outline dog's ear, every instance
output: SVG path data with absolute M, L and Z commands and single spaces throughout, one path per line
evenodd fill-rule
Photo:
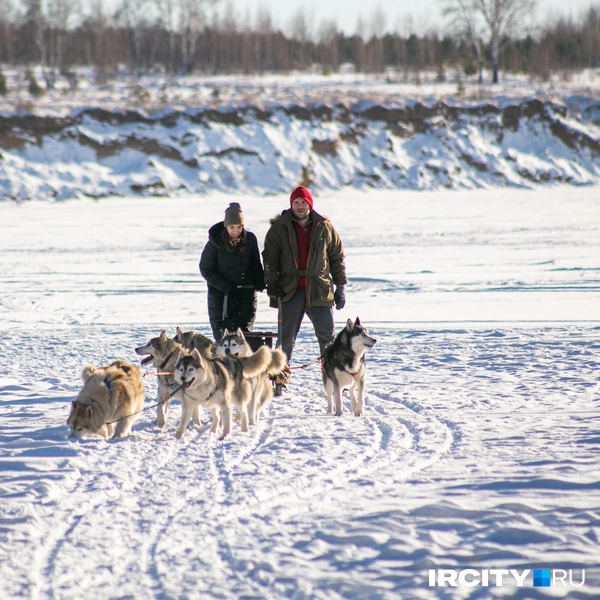
M 354 325 L 354 324 L 351 319 L 348 319 L 346 324 L 346 328 L 350 331 L 353 329 Z
M 181 340 L 183 339 L 184 333 L 180 328 L 178 325 L 176 328 L 176 336 Z
M 244 333 L 240 327 L 238 327 L 236 331 L 236 335 L 242 339 L 245 339 Z
M 97 368 L 92 365 L 86 365 L 83 369 L 82 374 L 82 378 L 84 383 L 87 383 L 90 378 L 96 373 L 96 369 Z
M 194 348 L 191 354 L 191 355 L 199 364 L 203 364 L 202 356 L 201 355 L 197 348 Z
M 227 327 L 224 332 L 223 337 L 222 339 L 227 336 L 232 335 L 232 333 Z
M 168 337 L 165 330 L 162 330 L 159 336 L 160 341 L 163 342 L 167 340 L 168 338 Z
M 85 416 L 89 419 L 92 419 L 93 415 L 93 411 L 91 406 L 87 405 L 84 412 Z
M 126 375 L 130 375 L 132 369 L 130 364 L 124 363 L 124 362 L 120 364 L 120 368 Z
M 355 321 L 355 326 L 360 326 L 360 321 L 358 316 Z

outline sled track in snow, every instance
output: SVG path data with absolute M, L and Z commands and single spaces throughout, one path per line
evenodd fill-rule
M 32 598 L 77 598 L 78 588 L 69 578 L 69 566 L 82 557 L 92 563 L 96 553 L 110 557 L 109 547 L 121 544 L 123 565 L 99 560 L 98 570 L 115 582 L 106 584 L 116 591 L 137 593 L 139 598 L 161 600 L 174 594 L 182 585 L 200 593 L 205 584 L 217 585 L 224 578 L 242 593 L 264 594 L 264 585 L 253 577 L 251 566 L 237 564 L 239 527 L 252 531 L 267 519 L 282 523 L 297 517 L 320 503 L 327 503 L 340 490 L 364 481 L 401 482 L 436 463 L 456 443 L 453 427 L 430 414 L 422 414 L 392 395 L 369 392 L 365 417 L 357 419 L 347 412 L 342 418 L 317 413 L 264 415 L 260 422 L 245 435 L 235 423 L 233 435 L 222 443 L 209 433 L 207 425 L 187 431 L 183 440 L 175 440 L 173 424 L 163 433 L 155 432 L 147 421 L 128 441 L 84 443 L 82 474 L 66 493 L 64 505 L 57 518 L 47 517 L 50 524 L 43 545 L 37 553 L 39 574 Z M 301 470 L 303 463 L 294 466 L 296 441 L 309 443 L 320 466 Z M 268 458 L 281 446 L 282 476 L 273 478 L 277 468 Z M 257 544 L 250 534 L 243 539 L 246 544 Z M 296 398 L 295 403 L 305 403 L 305 398 Z M 177 497 L 171 497 L 172 490 L 179 490 Z M 295 409 L 293 398 L 288 408 Z
M 216 594 L 224 577 L 234 587 L 240 585 L 240 593 L 264 594 L 265 587 L 251 576 L 251 565 L 240 565 L 235 557 L 239 542 L 239 528 L 250 531 L 264 523 L 265 518 L 277 522 L 283 522 L 307 511 L 313 502 L 328 502 L 328 495 L 354 482 L 379 478 L 389 482 L 404 480 L 436 463 L 453 444 L 451 428 L 441 422 L 406 409 L 406 418 L 386 415 L 387 399 L 370 394 L 367 417 L 358 420 L 349 415 L 341 418 L 314 414 L 318 426 L 314 434 L 324 440 L 323 454 L 327 455 L 329 444 L 327 437 L 357 438 L 352 446 L 357 452 L 347 452 L 336 462 L 327 462 L 321 471 L 301 474 L 293 479 L 283 477 L 279 484 L 270 486 L 266 494 L 262 488 L 261 474 L 244 473 L 247 463 L 260 462 L 261 450 L 269 455 L 268 443 L 279 443 L 284 439 L 302 438 L 302 432 L 285 415 L 264 418 L 247 434 L 239 433 L 237 425 L 230 440 L 219 442 L 204 429 L 186 433 L 185 448 L 170 452 L 161 462 L 162 466 L 139 491 L 142 496 L 151 495 L 156 478 L 162 478 L 165 490 L 182 487 L 169 483 L 182 478 L 190 478 L 189 490 L 177 502 L 167 507 L 144 507 L 137 528 L 141 529 L 144 511 L 152 511 L 152 523 L 144 545 L 143 571 L 148 578 L 147 587 L 156 599 L 168 597 L 183 585 L 186 589 L 200 593 L 211 583 Z M 250 535 L 244 538 L 244 545 L 258 543 Z M 181 441 L 173 441 L 173 446 L 178 446 Z
M 229 506 L 218 521 L 219 526 L 238 518 L 251 516 L 258 517 L 293 504 L 292 500 L 313 498 L 345 485 L 350 482 L 378 474 L 393 466 L 394 479 L 403 480 L 417 472 L 433 465 L 451 448 L 455 441 L 451 426 L 430 415 L 421 416 L 407 408 L 407 418 L 386 415 L 385 397 L 370 394 L 369 399 L 374 405 L 367 409 L 367 416 L 354 422 L 362 422 L 367 431 L 361 432 L 361 436 L 367 434 L 373 441 L 352 457 L 347 455 L 331 469 L 316 476 L 299 476 L 293 481 L 287 481 L 272 489 L 268 497 L 252 498 Z M 269 435 L 276 437 L 274 433 L 283 417 L 269 418 L 269 426 L 262 432 L 253 452 L 260 448 Z M 340 418 L 327 415 L 313 415 L 321 420 L 332 422 L 341 427 L 349 421 L 354 421 L 354 417 L 345 412 L 345 417 Z M 433 429 L 418 425 L 424 421 L 435 424 Z M 401 464 L 408 455 L 409 463 Z M 231 477 L 234 473 L 228 470 L 227 477 Z M 410 457 L 411 450 L 414 450 L 414 456 Z
M 139 519 L 137 524 L 130 521 L 131 497 L 145 498 L 144 488 L 152 487 L 153 483 L 175 458 L 186 449 L 179 444 L 169 444 L 169 449 L 161 448 L 162 452 L 156 452 L 164 434 L 156 434 L 157 439 L 146 445 L 147 438 L 138 438 L 139 433 L 134 433 L 131 439 L 111 443 L 97 442 L 106 446 L 94 453 L 93 461 L 86 466 L 86 473 L 66 495 L 75 502 L 85 494 L 86 502 L 83 506 L 71 503 L 60 514 L 61 523 L 67 517 L 68 525 L 62 527 L 55 523 L 50 529 L 41 553 L 41 586 L 34 598 L 59 598 L 77 597 L 78 591 L 72 589 L 68 584 L 69 565 L 74 564 L 85 553 L 101 553 L 103 546 L 111 545 L 111 536 L 116 536 L 115 543 L 119 544 L 120 538 L 132 534 L 128 544 L 136 547 L 137 533 L 142 533 L 144 523 L 152 523 L 158 515 L 158 507 L 139 505 L 140 517 L 144 511 L 150 509 L 153 514 Z M 160 578 L 155 576 L 153 569 L 142 569 L 150 579 L 147 586 L 151 589 L 161 588 Z M 111 477 L 115 464 L 119 464 L 123 470 L 121 482 Z M 106 489 L 94 489 L 98 481 L 113 486 Z M 151 544 L 152 535 L 151 528 L 141 536 Z M 61 581 L 65 581 L 68 591 L 60 589 Z M 90 536 L 90 531 L 97 534 L 97 540 Z M 132 562 L 135 556 L 131 555 L 125 559 Z M 141 559 L 142 566 L 149 561 L 145 558 Z M 121 531 L 115 531 L 120 526 L 125 528 Z M 90 499 L 90 490 L 95 491 Z
M 422 423 L 427 422 L 438 423 L 441 428 L 446 430 L 451 439 L 445 451 L 441 452 L 439 458 L 445 454 L 452 451 L 460 441 L 462 435 L 458 424 L 450 420 L 437 415 L 428 410 L 421 407 L 417 401 L 402 399 L 391 393 L 370 392 L 368 400 L 373 410 L 390 418 L 396 418 L 405 423 L 408 428 L 412 431 L 416 427 L 416 423 Z M 406 419 L 402 416 L 398 416 L 398 411 L 402 415 L 406 414 Z

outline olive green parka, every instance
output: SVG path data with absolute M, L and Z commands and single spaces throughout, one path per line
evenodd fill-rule
M 263 252 L 264 274 L 265 284 L 269 287 L 276 283 L 283 302 L 289 300 L 295 293 L 300 275 L 306 275 L 307 306 L 330 306 L 334 305 L 333 283 L 337 286 L 346 284 L 345 258 L 340 237 L 329 220 L 315 212 L 311 211 L 312 228 L 310 237 L 307 267 L 304 273 L 298 271 L 298 246 L 295 230 L 292 222 L 293 214 L 291 209 L 287 209 L 271 221 L 271 226 L 266 235 Z M 276 298 L 270 297 L 270 306 L 277 307 Z

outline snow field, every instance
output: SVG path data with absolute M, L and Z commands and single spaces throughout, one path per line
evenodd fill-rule
M 155 408 L 142 414 L 130 438 L 114 441 L 67 439 L 66 419 L 84 363 L 104 364 L 118 357 L 139 364 L 133 349 L 164 328 L 173 336 L 176 325 L 208 332 L 204 288 L 196 269 L 208 226 L 220 219 L 231 197 L 221 196 L 191 200 L 121 200 L 0 206 L 3 234 L 0 240 L 0 423 L 0 565 L 5 597 L 43 599 L 91 598 L 95 599 L 238 598 L 597 598 L 600 594 L 598 561 L 600 468 L 598 462 L 599 335 L 598 190 L 553 190 L 535 192 L 334 194 L 316 198 L 315 208 L 332 218 L 344 241 L 350 278 L 347 309 L 336 313 L 338 328 L 357 315 L 379 342 L 367 355 L 367 407 L 364 419 L 328 417 L 318 366 L 295 371 L 288 394 L 274 402 L 256 427 L 220 443 L 208 434 L 208 415 L 180 441 L 174 438 L 180 407 L 172 403 L 165 432 L 154 428 Z M 587 570 L 583 588 L 429 588 L 428 568 L 480 568 L 567 568 Z M 287 202 L 283 199 L 240 198 L 249 227 L 262 240 L 270 217 Z M 319 352 L 308 323 L 302 328 L 292 364 L 310 362 Z M 261 295 L 258 329 L 275 329 L 275 316 Z M 148 377 L 146 406 L 156 402 L 156 382 Z

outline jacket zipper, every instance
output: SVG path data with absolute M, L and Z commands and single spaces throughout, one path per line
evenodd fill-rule
M 317 234 L 317 230 L 321 223 L 313 223 L 313 227 L 311 233 L 309 241 L 309 249 L 307 257 L 307 262 L 306 269 L 307 271 L 310 261 L 313 242 L 316 238 Z M 309 285 L 310 285 L 308 277 L 306 277 L 306 301 L 305 299 L 306 306 L 310 306 L 310 302 Z
M 288 237 L 290 245 L 290 249 L 291 249 L 295 267 L 298 271 L 298 261 L 296 256 L 294 253 L 294 247 L 292 242 L 291 229 L 293 226 L 293 224 L 289 227 L 286 223 L 285 225 L 288 230 Z

